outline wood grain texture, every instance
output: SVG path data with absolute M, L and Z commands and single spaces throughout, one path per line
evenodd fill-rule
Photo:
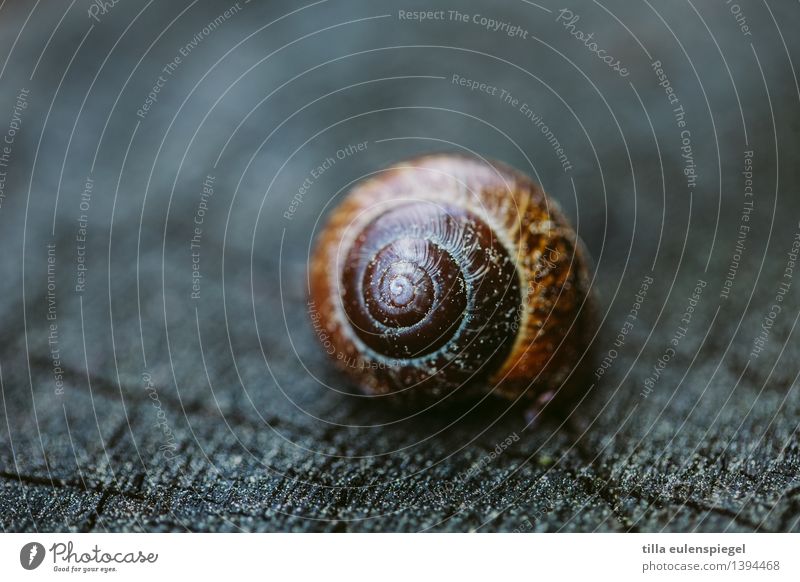
M 688 192 L 674 115 L 640 47 L 591 2 L 577 3 L 584 20 L 631 65 L 631 83 L 609 75 L 543 12 L 523 2 L 495 8 L 506 20 L 520 22 L 579 63 L 587 77 L 533 40 L 527 44 L 452 26 L 433 28 L 362 22 L 294 44 L 237 85 L 233 80 L 266 54 L 310 30 L 398 10 L 395 1 L 323 4 L 242 46 L 235 59 L 213 70 L 176 116 L 189 91 L 224 51 L 259 25 L 288 12 L 288 3 L 248 3 L 248 17 L 230 20 L 192 54 L 144 121 L 134 115 L 165 62 L 221 9 L 215 3 L 199 2 L 132 75 L 98 148 L 105 118 L 151 33 L 185 7 L 167 2 L 143 17 L 135 41 L 124 40 L 91 94 L 66 154 L 76 112 L 101 62 L 141 7 L 123 2 L 91 32 L 57 96 L 56 85 L 88 24 L 84 14 L 66 18 L 32 81 L 28 80 L 41 48 L 24 35 L 1 80 L 0 133 L 19 86 L 31 86 L 31 104 L 15 147 L 0 217 L 0 372 L 0 529 L 10 531 L 800 531 L 798 284 L 792 286 L 759 357 L 749 355 L 772 306 L 800 220 L 797 156 L 798 95 L 786 51 L 798 62 L 798 40 L 787 27 L 798 7 L 770 2 L 786 38 L 785 48 L 768 11 L 750 10 L 761 70 L 724 6 L 701 7 L 733 69 L 743 113 L 716 48 L 687 5 L 664 17 L 696 24 L 679 31 L 692 66 L 651 9 L 621 1 L 604 3 L 644 39 L 652 57 L 663 61 L 689 115 L 700 175 L 697 189 Z M 306 303 L 308 247 L 337 192 L 354 179 L 411 155 L 463 146 L 536 174 L 547 192 L 560 202 L 594 257 L 603 326 L 596 341 L 601 359 L 613 348 L 645 278 L 653 277 L 645 300 L 609 368 L 570 417 L 548 416 L 529 428 L 523 410 L 495 398 L 415 413 L 358 396 L 329 366 L 309 322 Z M 518 110 L 449 82 L 453 72 L 503 85 L 541 113 L 568 149 L 574 169 L 567 172 Z M 741 225 L 743 150 L 752 149 L 758 196 L 730 298 L 720 298 Z M 222 143 L 261 98 L 309 65 L 371 48 L 410 44 L 468 46 L 472 49 L 390 49 L 348 57 L 300 78 L 253 114 L 221 154 Z M 87 289 L 76 293 L 75 254 L 81 192 L 90 173 L 95 183 L 89 218 Z M 363 141 L 369 146 L 317 178 L 292 219 L 283 217 L 293 196 L 313 168 L 346 144 Z M 202 236 L 200 298 L 192 299 L 192 232 L 206 176 L 215 176 Z M 57 343 L 64 387 L 55 394 L 46 244 L 56 247 Z M 643 388 L 677 331 L 698 281 L 707 283 L 687 331 L 645 398 Z M 0 46 L 4 52 L 27 16 L 26 2 L 7 2 L 0 16 Z M 37 14 L 28 25 L 44 40 L 58 19 Z M 200 121 L 220 94 L 219 87 L 232 88 L 202 125 Z M 548 78 L 552 91 L 506 61 Z M 490 119 L 510 140 L 468 115 Z M 464 10 L 487 12 L 486 3 L 467 2 Z M 555 94 L 564 97 L 584 125 L 580 126 Z M 335 92 L 292 118 L 299 106 Z M 404 75 L 438 78 L 369 81 Z M 333 127 L 297 149 L 329 123 Z M 421 135 L 424 140 L 378 140 Z

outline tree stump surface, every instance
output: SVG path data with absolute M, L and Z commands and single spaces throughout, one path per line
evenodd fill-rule
M 590 2 L 575 4 L 583 20 L 633 71 L 625 80 L 606 70 L 548 14 L 524 3 L 492 8 L 576 61 L 589 79 L 534 39 L 513 41 L 472 28 L 399 23 L 396 2 L 355 2 L 335 8 L 325 4 L 259 34 L 216 69 L 211 66 L 249 32 L 291 10 L 289 3 L 247 4 L 185 58 L 146 118 L 136 115 L 165 62 L 221 9 L 200 1 L 135 68 L 146 45 L 184 6 L 166 4 L 145 13 L 99 75 L 79 118 L 78 111 L 101 62 L 141 7 L 120 3 L 94 27 L 56 94 L 59 81 L 89 24 L 84 14 L 68 15 L 31 81 L 29 74 L 60 14 L 35 15 L 11 56 L 0 90 L 0 133 L 22 86 L 30 89 L 30 101 L 14 149 L 0 219 L 0 372 L 0 525 L 3 531 L 526 531 L 531 532 L 800 531 L 798 282 L 786 293 L 781 312 L 769 320 L 800 219 L 797 160 L 800 103 L 786 51 L 798 63 L 797 5 L 770 3 L 787 47 L 765 9 L 748 6 L 754 37 L 746 40 L 724 5 L 699 8 L 726 56 L 743 106 L 742 115 L 720 53 L 690 7 L 681 5 L 663 18 L 691 22 L 676 32 L 693 65 L 649 7 L 606 2 L 645 43 L 652 61 L 620 25 Z M 360 176 L 417 153 L 463 147 L 510 163 L 535 175 L 576 226 L 593 256 L 603 325 L 596 341 L 598 364 L 616 348 L 606 373 L 588 386 L 572 416 L 547 415 L 528 427 L 524 409 L 496 399 L 439 405 L 418 413 L 355 395 L 329 365 L 308 318 L 306 275 L 309 244 L 336 193 Z M 543 114 L 569 153 L 574 169 L 565 172 L 547 142 L 515 108 L 449 82 L 454 73 L 503 86 Z M 674 113 L 650 66 L 660 58 L 687 113 L 699 170 L 697 186 L 688 189 Z M 754 150 L 755 206 L 729 297 L 721 298 L 742 223 L 744 151 Z M 290 220 L 284 214 L 309 172 L 340 148 L 366 140 L 367 151 L 346 157 L 315 180 Z M 200 241 L 200 297 L 192 299 L 192 238 L 207 176 L 214 178 Z M 706 283 L 686 333 L 645 397 L 645 383 L 671 344 L 699 280 Z M 0 19 L 0 54 L 6 54 L 30 9 L 25 2 L 8 2 Z M 336 23 L 383 14 L 394 16 L 328 31 L 286 48 L 237 84 L 236 78 L 262 57 L 300 36 Z M 427 45 L 348 57 L 295 80 L 260 109 L 256 102 L 309 66 L 373 47 Z M 86 286 L 77 291 L 76 237 L 82 213 L 88 217 Z M 654 280 L 623 346 L 614 345 L 643 281 Z M 595 150 L 560 99 L 529 75 L 499 58 L 547 79 L 579 116 Z M 48 318 L 48 243 L 54 245 L 55 320 Z M 771 330 L 759 356 L 750 353 L 766 319 Z M 380 80 L 332 93 L 363 81 L 411 75 L 444 77 L 424 80 Z M 220 155 L 222 144 L 253 107 L 253 114 Z M 80 208 L 88 177 L 92 179 L 90 209 Z M 515 142 L 476 120 L 444 109 L 487 119 Z M 487 11 L 486 3 L 471 2 L 465 12 Z M 63 385 L 54 380 L 55 344 Z M 329 92 L 328 97 L 291 117 L 300 107 Z M 214 102 L 228 86 L 231 92 L 213 109 Z

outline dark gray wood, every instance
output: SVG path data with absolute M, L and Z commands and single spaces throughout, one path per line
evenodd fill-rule
M 748 4 L 763 80 L 751 47 L 723 6 L 699 7 L 727 58 L 745 113 L 747 144 L 733 87 L 714 43 L 688 5 L 664 9 L 698 73 L 649 7 L 607 2 L 665 66 L 688 114 L 700 178 L 689 199 L 675 118 L 640 46 L 592 3 L 575 3 L 585 25 L 632 65 L 629 79 L 611 77 L 547 14 L 523 3 L 491 8 L 576 60 L 604 97 L 575 69 L 535 40 L 512 41 L 468 27 L 401 24 L 395 17 L 321 35 L 279 54 L 234 87 L 200 129 L 172 190 L 178 166 L 201 119 L 222 91 L 259 58 L 303 34 L 339 22 L 398 11 L 395 2 L 325 5 L 260 34 L 201 84 L 168 133 L 142 208 L 153 160 L 173 116 L 188 92 L 224 51 L 257 27 L 289 11 L 285 5 L 251 6 L 207 39 L 171 79 L 160 101 L 143 121 L 135 115 L 160 69 L 193 34 L 221 11 L 218 4 L 202 2 L 149 54 L 121 96 L 98 155 L 88 226 L 88 281 L 84 292 L 74 291 L 79 201 L 107 114 L 144 47 L 183 6 L 166 4 L 150 13 L 120 46 L 87 101 L 58 185 L 66 145 L 80 102 L 105 55 L 140 8 L 121 2 L 92 32 L 65 82 L 43 134 L 43 123 L 60 77 L 88 24 L 84 13 L 68 16 L 33 81 L 26 80 L 59 14 L 35 14 L 4 75 L 0 103 L 0 133 L 19 87 L 31 87 L 31 104 L 14 149 L 7 198 L 0 210 L 0 365 L 3 369 L 0 426 L 0 526 L 7 531 L 799 531 L 800 517 L 797 283 L 790 290 L 759 358 L 749 353 L 774 302 L 800 218 L 797 163 L 798 95 L 786 51 L 768 10 Z M 611 349 L 645 275 L 654 278 L 638 319 L 609 370 L 570 416 L 549 415 L 528 427 L 524 409 L 492 398 L 416 411 L 355 395 L 330 368 L 308 321 L 304 267 L 315 222 L 333 196 L 351 180 L 410 154 L 457 147 L 419 139 L 377 144 L 389 137 L 418 136 L 446 139 L 532 172 L 520 150 L 488 126 L 440 108 L 484 117 L 515 139 L 531 159 L 544 186 L 574 220 L 597 262 L 597 284 L 604 323 L 595 344 L 600 359 Z M 245 166 L 268 133 L 306 102 L 350 84 L 389 76 L 455 74 L 505 85 L 541 111 L 569 150 L 576 168 L 568 174 L 516 110 L 442 80 L 382 81 L 333 95 L 296 116 Z M 460 46 L 495 55 L 544 77 L 580 116 L 602 163 L 602 175 L 579 127 L 552 93 L 522 72 L 495 59 L 455 49 L 403 49 L 352 57 L 299 79 L 252 115 L 213 169 L 222 143 L 256 102 L 303 69 L 351 51 L 411 43 Z M 756 199 L 750 231 L 730 296 L 719 298 L 742 223 L 744 149 L 755 150 Z M 47 242 L 55 242 L 58 342 L 64 378 L 63 396 L 55 394 L 47 314 Z M 291 222 L 282 216 L 309 170 L 346 144 L 366 140 L 370 147 L 316 180 Z M 708 282 L 685 337 L 648 397 L 641 396 L 645 380 L 670 343 L 698 280 Z M 193 301 L 190 240 L 204 177 L 216 176 L 201 243 L 201 298 Z M 26 2 L 9 2 L 2 8 L 0 56 L 6 54 L 28 11 Z M 797 7 L 770 2 L 790 53 L 797 64 Z M 369 110 L 411 105 L 441 109 L 371 114 L 329 129 L 281 166 L 303 142 L 328 125 Z M 662 156 L 666 190 L 652 132 L 631 83 L 646 104 Z M 56 189 L 60 195 L 55 235 L 51 233 Z M 464 10 L 487 12 L 487 3 L 472 2 Z M 496 446 L 510 438 L 512 444 L 494 456 Z M 125 152 L 137 128 L 120 180 Z

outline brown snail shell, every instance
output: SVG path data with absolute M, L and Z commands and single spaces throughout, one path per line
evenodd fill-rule
M 504 164 L 458 155 L 441 154 L 415 158 L 395 165 L 356 185 L 333 213 L 319 237 L 310 267 L 310 305 L 333 348 L 327 350 L 365 393 L 436 397 L 455 392 L 466 394 L 489 390 L 511 399 L 522 397 L 535 399 L 559 389 L 581 359 L 589 342 L 591 319 L 588 258 L 582 244 L 558 208 L 530 178 Z

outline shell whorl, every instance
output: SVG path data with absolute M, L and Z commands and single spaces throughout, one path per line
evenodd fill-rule
M 564 332 L 563 325 L 588 291 L 586 271 L 577 238 L 558 210 L 532 181 L 506 166 L 461 156 L 435 155 L 400 163 L 357 185 L 335 211 L 320 235 L 311 265 L 311 301 L 335 347 L 335 358 L 368 394 L 404 393 L 434 395 L 483 386 L 512 397 L 527 389 L 545 366 L 554 368 L 546 375 L 550 381 L 563 374 L 566 361 L 575 354 L 569 341 L 566 349 L 557 349 Z M 569 267 L 577 254 L 577 268 Z
M 356 239 L 345 257 L 342 274 L 343 308 L 356 336 L 370 349 L 372 358 L 389 359 L 402 385 L 419 383 L 436 374 L 446 375 L 450 383 L 466 382 L 489 363 L 505 356 L 514 337 L 513 318 L 520 301 L 519 278 L 514 264 L 489 227 L 477 217 L 457 206 L 444 206 L 424 201 L 410 201 L 391 208 L 371 221 Z

